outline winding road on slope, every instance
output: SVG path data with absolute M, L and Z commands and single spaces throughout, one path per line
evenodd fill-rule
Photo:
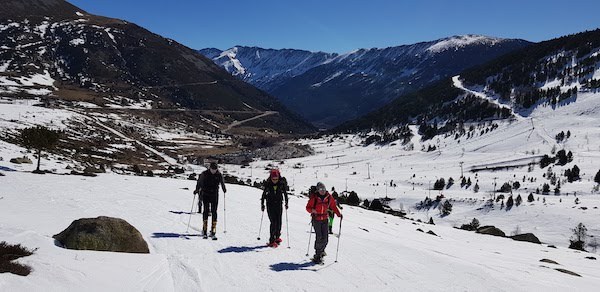
M 224 129 L 224 132 L 226 132 L 230 130 L 234 127 L 250 121 L 274 114 L 278 114 L 280 112 L 274 111 L 266 111 L 261 114 L 241 121 L 235 121 L 229 125 L 228 125 L 226 129 Z

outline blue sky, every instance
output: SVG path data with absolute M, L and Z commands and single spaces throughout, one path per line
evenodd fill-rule
M 289 48 L 342 53 L 360 48 L 387 47 L 432 40 L 454 35 L 475 34 L 507 38 L 520 38 L 536 42 L 600 27 L 600 0 L 580 0 L 575 2 L 550 0 L 546 1 L 511 0 L 497 1 L 463 1 L 425 0 L 421 1 L 353 0 L 299 0 L 295 1 L 275 0 L 233 0 L 229 1 L 179 0 L 172 1 L 144 0 L 68 0 L 73 4 L 90 13 L 127 20 L 163 36 L 171 38 L 194 49 L 209 47 L 226 49 L 236 45 L 257 46 L 267 48 Z

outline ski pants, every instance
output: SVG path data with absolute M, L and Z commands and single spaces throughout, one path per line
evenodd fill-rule
M 202 201 L 204 205 L 203 214 L 203 220 L 208 220 L 209 211 L 211 213 L 212 221 L 215 222 L 217 221 L 217 215 L 218 197 L 218 193 L 210 194 L 212 193 L 203 193 L 202 197 Z
M 202 208 L 203 194 L 201 191 L 198 195 L 198 213 L 202 213 Z
M 278 238 L 280 238 L 282 225 L 282 214 L 283 210 L 282 207 L 282 202 L 272 202 L 274 203 L 267 202 L 267 212 L 270 222 L 270 236 L 269 241 L 270 243 L 274 242 Z
M 312 222 L 313 227 L 315 231 L 316 236 L 315 245 L 314 243 L 315 253 L 317 255 L 321 255 L 324 251 L 328 243 L 328 221 L 327 219 L 323 220 L 317 220 L 313 219 Z

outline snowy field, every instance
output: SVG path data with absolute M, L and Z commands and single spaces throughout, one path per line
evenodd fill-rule
M 594 291 L 600 281 L 600 272 L 597 261 L 585 259 L 588 254 L 560 247 L 556 248 L 482 235 L 438 225 L 428 225 L 348 206 L 342 210 L 345 215 L 340 238 L 331 237 L 324 266 L 312 266 L 305 255 L 308 244 L 309 217 L 304 208 L 307 199 L 295 197 L 290 198 L 289 226 L 284 223 L 283 244 L 277 249 L 265 247 L 267 225 L 263 225 L 261 241 L 257 240 L 260 218 L 259 190 L 230 184 L 225 198 L 221 196 L 217 242 L 199 238 L 200 215 L 193 214 L 191 231 L 185 234 L 192 198 L 193 181 L 158 178 L 136 177 L 106 174 L 93 178 L 8 172 L 0 185 L 0 239 L 38 249 L 35 254 L 17 261 L 32 267 L 34 271 L 26 277 L 0 273 L 0 290 L 5 291 L 108 291 L 315 291 L 335 288 L 340 291 L 361 291 L 367 288 L 388 291 Z M 68 250 L 56 246 L 52 237 L 64 229 L 75 219 L 102 215 L 123 218 L 139 229 L 150 247 L 150 255 Z M 554 268 L 566 269 L 582 276 L 578 277 L 560 272 Z M 417 227 L 435 232 L 437 236 L 416 231 Z M 551 259 L 560 265 L 539 262 L 543 259 Z M 337 263 L 334 263 L 338 241 L 340 245 Z M 334 232 L 339 234 L 339 220 L 336 219 Z M 224 202 L 227 210 L 226 219 L 223 212 Z M 228 233 L 223 233 L 226 222 Z
M 510 121 L 498 122 L 498 128 L 480 134 L 488 125 L 476 129 L 471 137 L 440 136 L 424 142 L 413 136 L 411 148 L 398 142 L 383 146 L 361 146 L 361 138 L 349 135 L 301 141 L 317 150 L 314 156 L 278 161 L 255 161 L 248 167 L 225 165 L 224 172 L 257 182 L 267 177 L 269 164 L 279 167 L 293 189 L 289 212 L 289 227 L 284 216 L 283 245 L 276 249 L 265 248 L 268 218 L 264 218 L 261 240 L 257 240 L 261 216 L 258 189 L 229 184 L 226 201 L 227 217 L 223 211 L 225 200 L 221 196 L 217 242 L 199 238 L 200 215 L 192 214 L 190 233 L 186 232 L 195 181 L 118 175 L 110 171 L 93 178 L 55 174 L 39 175 L 29 174 L 35 165 L 14 165 L 8 159 L 26 154 L 26 149 L 0 140 L 0 167 L 18 171 L 0 170 L 5 175 L 0 177 L 0 240 L 38 249 L 35 254 L 17 260 L 32 267 L 34 272 L 27 277 L 0 273 L 0 291 L 120 290 L 125 291 L 311 291 L 329 289 L 360 291 L 370 288 L 386 291 L 595 291 L 600 281 L 600 270 L 595 252 L 586 253 L 567 249 L 573 228 L 579 223 L 584 223 L 590 236 L 600 237 L 600 196 L 592 191 L 595 185 L 593 178 L 600 168 L 600 95 L 581 92 L 574 103 L 569 101 L 555 108 L 541 106 L 531 113 Z M 390 206 L 408 212 L 407 217 L 427 221 L 432 217 L 436 225 L 430 225 L 345 205 L 338 263 L 334 263 L 338 238 L 331 237 L 325 266 L 311 266 L 306 253 L 309 242 L 309 217 L 304 208 L 307 198 L 298 195 L 318 181 L 342 191 L 356 191 L 361 199 L 391 198 Z M 151 255 L 142 255 L 66 250 L 56 246 L 52 237 L 78 218 L 112 216 L 124 219 L 139 229 L 150 247 Z M 35 125 L 65 128 L 72 122 L 91 119 L 70 111 L 46 109 L 25 104 L 0 104 L 0 128 L 4 133 Z M 561 195 L 545 195 L 534 193 L 550 180 L 544 177 L 549 168 L 540 169 L 538 162 L 531 170 L 527 164 L 561 149 L 573 152 L 573 161 L 563 166 L 550 165 L 558 177 L 576 164 L 581 170 L 581 179 L 570 184 L 561 176 Z M 544 244 L 539 245 L 472 233 L 452 228 L 469 222 L 476 217 L 482 225 L 496 225 L 508 235 L 517 231 L 534 233 Z M 491 208 L 482 208 L 504 182 L 521 182 L 512 196 L 521 195 L 524 203 L 507 211 L 496 201 Z M 441 216 L 437 209 L 417 210 L 414 205 L 428 196 L 434 198 L 441 193 L 454 204 L 451 215 Z M 186 133 L 157 128 L 152 134 L 164 140 L 186 140 Z M 52 155 L 42 161 L 42 169 L 57 169 L 58 173 L 65 173 L 65 162 Z M 454 177 L 454 185 L 442 191 L 431 190 L 435 180 Z M 463 175 L 471 179 L 472 186 L 460 187 L 461 162 Z M 557 142 L 554 136 L 562 131 L 572 133 L 565 141 Z M 200 171 L 199 166 L 186 165 L 187 173 Z M 491 171 L 493 167 L 521 165 L 521 167 Z M 558 272 L 556 268 L 576 272 L 580 277 Z M 165 164 L 176 160 L 151 148 L 165 158 Z M 527 195 L 533 192 L 536 199 L 527 203 Z M 420 150 L 433 145 L 438 149 L 428 152 Z M 339 233 L 339 221 L 336 217 L 334 232 Z M 557 261 L 559 265 L 544 263 L 542 259 Z M 132 146 L 114 143 L 113 148 Z M 101 124 L 108 118 L 95 117 Z M 423 233 L 432 230 L 437 236 Z

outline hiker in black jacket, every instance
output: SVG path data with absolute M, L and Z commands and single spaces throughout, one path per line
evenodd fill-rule
M 265 181 L 263 193 L 261 199 L 261 210 L 264 211 L 265 207 L 265 199 L 267 202 L 267 211 L 270 222 L 270 236 L 268 246 L 271 247 L 277 247 L 282 241 L 281 237 L 282 217 L 282 211 L 283 213 L 282 204 L 285 198 L 285 208 L 288 209 L 288 196 L 287 192 L 288 188 L 287 183 L 283 176 L 282 178 L 278 169 L 272 169 L 270 172 L 270 177 Z
M 225 194 L 226 190 L 222 174 L 218 170 L 218 166 L 215 162 L 211 162 L 209 168 L 209 169 L 202 172 L 199 176 L 194 194 L 198 194 L 204 205 L 203 214 L 203 226 L 202 235 L 206 237 L 207 235 L 207 225 L 209 212 L 211 213 L 212 223 L 211 231 L 209 236 L 215 237 L 216 231 L 218 198 L 219 184 Z

